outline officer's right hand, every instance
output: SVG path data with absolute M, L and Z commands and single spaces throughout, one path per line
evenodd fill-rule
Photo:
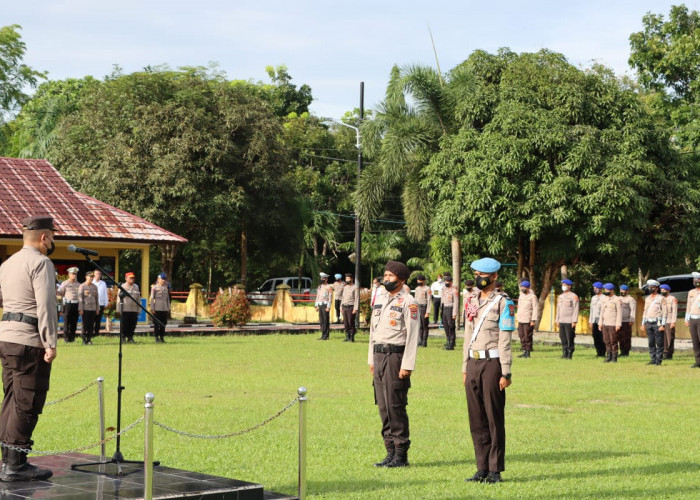
M 370 371 L 373 376 L 374 373 L 374 366 L 372 363 L 370 366 L 369 364 Z
M 465 373 L 463 373 L 463 386 L 465 386 L 466 388 L 467 374 Z
M 52 362 L 56 357 L 57 353 L 55 348 L 45 348 L 44 361 L 47 363 L 52 363 Z
M 689 323 L 690 322 L 686 321 L 684 322 L 686 327 L 689 327 Z

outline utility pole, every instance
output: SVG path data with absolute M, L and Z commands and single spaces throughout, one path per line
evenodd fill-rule
M 355 213 L 355 283 L 361 288 L 361 230 L 360 220 L 356 208 Z M 357 147 L 358 151 L 357 164 L 358 173 L 357 178 L 358 184 L 362 171 L 362 162 L 363 160 L 361 142 L 360 128 L 364 117 L 364 82 L 360 82 L 360 95 L 359 120 L 357 134 Z M 358 309 L 358 313 L 355 318 L 356 328 L 359 328 L 360 322 L 360 312 Z

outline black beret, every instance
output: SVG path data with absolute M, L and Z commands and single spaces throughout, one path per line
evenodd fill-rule
M 346 272 L 345 277 L 349 277 L 352 278 L 353 276 L 353 274 L 351 273 L 347 273 Z
M 444 281 L 449 282 L 453 282 L 453 278 L 450 274 L 446 274 L 444 277 Z
M 419 274 L 416 278 L 416 280 L 420 281 L 424 281 L 426 279 L 424 275 L 423 274 Z
M 388 261 L 384 269 L 396 275 L 400 279 L 405 281 L 409 278 L 410 272 L 409 268 L 404 264 L 400 262 L 396 261 Z
M 43 229 L 56 230 L 53 223 L 53 218 L 49 216 L 42 215 L 38 216 L 33 216 L 27 217 L 22 220 L 22 230 L 41 230 Z

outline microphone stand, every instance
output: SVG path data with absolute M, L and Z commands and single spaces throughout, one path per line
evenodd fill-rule
M 139 461 L 125 460 L 120 450 L 121 413 L 122 409 L 122 393 L 125 388 L 122 383 L 123 336 L 120 330 L 119 338 L 118 369 L 117 402 L 117 426 L 116 447 L 115 452 L 110 461 L 104 462 L 94 462 L 78 464 L 72 464 L 71 469 L 80 471 L 82 467 L 86 467 L 111 463 L 117 465 L 117 475 L 120 476 L 128 474 L 122 469 L 122 464 L 144 464 L 144 461 Z M 107 282 L 116 286 L 119 290 L 157 323 L 164 328 L 166 327 L 161 320 L 156 317 L 117 282 L 98 264 L 88 256 L 85 252 L 83 255 L 93 268 L 100 271 Z M 84 472 L 92 472 L 98 474 L 107 474 L 101 466 L 99 471 L 89 470 Z M 160 461 L 154 461 L 152 465 L 159 465 Z M 121 320 L 120 322 L 120 329 L 121 331 Z

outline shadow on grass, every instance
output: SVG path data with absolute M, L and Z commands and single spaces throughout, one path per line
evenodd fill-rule
M 307 490 L 310 494 L 314 495 L 330 493 L 342 493 L 379 492 L 397 485 L 392 480 L 397 478 L 388 477 L 386 480 L 378 479 L 350 480 L 307 481 Z M 408 486 L 423 486 L 430 483 L 432 480 L 428 478 L 424 480 L 408 480 L 402 478 L 400 487 L 404 488 Z
M 660 486 L 656 488 L 650 487 L 636 488 L 632 489 L 621 486 L 602 491 L 597 489 L 595 492 L 566 492 L 566 499 L 631 498 L 672 498 L 676 497 L 687 498 L 697 498 L 697 486 L 686 486 L 678 485 L 676 486 Z M 562 498 L 561 493 L 554 493 L 549 495 L 536 494 L 533 498 Z
M 700 469 L 700 464 L 683 462 L 670 462 L 655 464 L 638 466 L 618 467 L 613 467 L 602 469 L 591 470 L 569 471 L 558 473 L 544 474 L 538 475 L 534 474 L 521 479 L 517 479 L 518 482 L 528 482 L 548 480 L 558 480 L 596 478 L 603 478 L 607 476 L 635 477 L 659 475 L 667 475 L 679 473 L 697 473 Z
M 591 460 L 611 458 L 628 457 L 639 454 L 637 453 L 594 450 L 588 451 L 560 451 L 548 453 L 535 453 L 513 454 L 506 454 L 506 458 L 507 462 L 517 462 L 554 463 L 573 461 Z
M 422 462 L 410 461 L 410 468 L 428 468 L 433 467 L 456 466 L 461 466 L 475 463 L 473 459 L 470 460 L 466 459 L 459 459 L 455 460 L 441 460 L 430 462 Z

